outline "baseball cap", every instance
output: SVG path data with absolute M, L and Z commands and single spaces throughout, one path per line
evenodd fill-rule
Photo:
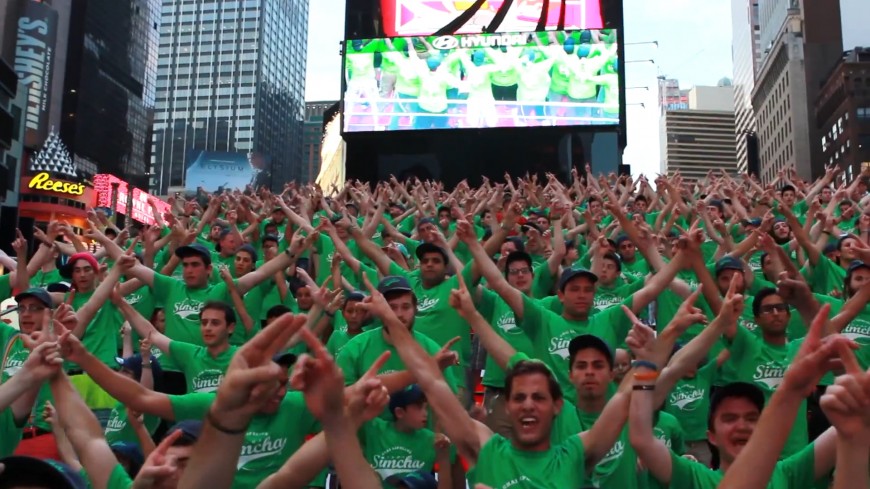
M 424 225 L 425 224 L 431 224 L 437 226 L 438 224 L 436 219 L 431 217 L 427 217 L 420 220 L 417 225 L 418 229 Z
M 360 302 L 364 300 L 368 296 L 364 292 L 356 290 L 346 294 L 345 299 L 346 302 Z
M 569 344 L 569 358 L 573 359 L 576 353 L 582 350 L 589 349 L 594 349 L 604 354 L 607 359 L 609 365 L 612 367 L 614 363 L 614 354 L 612 349 L 609 344 L 597 336 L 589 334 L 583 334 L 572 339 Z
M 36 299 L 43 303 L 46 307 L 51 308 L 53 307 L 53 301 L 49 293 L 44 288 L 32 287 L 15 296 L 15 301 L 20 304 L 21 300 L 31 297 Z
M 761 224 L 762 220 L 759 218 L 754 218 L 752 219 L 744 220 L 742 224 L 752 226 L 759 227 Z
M 72 276 L 72 271 L 75 264 L 78 260 L 85 260 L 95 271 L 99 271 L 99 264 L 94 255 L 88 252 L 81 252 L 72 255 L 64 266 L 59 269 L 59 273 L 63 278 L 70 279 Z
M 589 279 L 594 283 L 598 281 L 598 277 L 594 273 L 587 269 L 578 266 L 565 269 L 560 277 L 558 285 L 560 291 L 563 291 L 567 283 L 578 277 L 585 277 Z
M 144 455 L 138 444 L 122 441 L 118 441 L 110 444 L 110 449 L 117 455 L 123 456 L 125 458 L 130 462 L 133 467 L 131 472 L 135 474 L 137 472 L 144 462 Z
M 398 408 L 402 408 L 425 401 L 426 397 L 425 395 L 418 385 L 413 384 L 400 391 L 390 394 L 389 407 L 390 412 L 394 412 Z
M 734 270 L 743 271 L 744 269 L 743 263 L 739 260 L 735 258 L 730 256 L 726 256 L 717 261 L 715 267 L 715 275 L 718 276 L 722 272 L 726 270 Z
M 238 248 L 236 252 L 237 254 L 240 252 L 246 252 L 250 254 L 254 263 L 258 262 L 258 254 L 254 248 L 254 247 L 249 244 L 245 244 Z
M 847 274 L 850 274 L 856 270 L 862 268 L 870 268 L 870 264 L 868 264 L 860 260 L 853 260 L 849 265 L 847 269 Z
M 711 396 L 710 407 L 708 417 L 708 427 L 712 427 L 712 423 L 718 409 L 722 402 L 729 398 L 743 398 L 747 399 L 755 405 L 760 412 L 764 409 L 765 397 L 761 389 L 752 384 L 744 382 L 733 382 L 725 385 L 715 390 Z
M 211 265 L 211 254 L 209 250 L 200 244 L 193 244 L 179 247 L 175 250 L 175 255 L 182 259 L 188 257 L 197 256 L 201 257 L 206 265 Z
M 443 248 L 432 243 L 424 242 L 417 247 L 415 254 L 417 259 L 421 260 L 425 254 L 433 253 L 437 253 L 441 255 L 446 264 L 449 260 L 447 254 Z
M 26 487 L 30 486 L 41 487 L 47 487 L 53 489 L 86 489 L 88 485 L 81 475 L 65 464 L 51 460 L 45 460 L 24 456 L 10 456 L 0 460 L 5 467 L 0 476 L 0 487 Z
M 289 367 L 293 365 L 298 357 L 294 353 L 288 352 L 283 352 L 285 353 L 280 353 L 273 356 L 272 361 L 280 365 Z
M 176 431 L 182 431 L 182 439 L 190 443 L 195 443 L 199 438 L 201 434 L 203 426 L 203 422 L 200 420 L 185 420 L 178 422 L 169 429 L 164 436 L 168 436 Z
M 621 235 L 618 235 L 615 241 L 617 247 L 621 245 L 622 243 L 626 241 L 630 241 L 630 237 L 624 234 L 619 234 Z
M 431 473 L 425 472 L 412 472 L 404 474 L 390 476 L 384 481 L 388 484 L 394 487 L 399 487 L 402 485 L 409 489 L 436 489 L 438 485 L 436 479 Z
M 406 278 L 402 276 L 397 276 L 388 276 L 380 281 L 377 287 L 378 292 L 384 295 L 393 292 L 413 292 L 410 284 Z
M 268 241 L 271 241 L 276 243 L 280 242 L 278 236 L 271 234 L 266 234 L 261 240 L 261 242 L 264 243 Z

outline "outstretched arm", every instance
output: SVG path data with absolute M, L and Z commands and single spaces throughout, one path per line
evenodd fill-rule
M 84 336 L 87 328 L 97 313 L 99 309 L 103 307 L 108 300 L 120 277 L 121 273 L 121 266 L 116 266 L 111 268 L 108 274 L 105 278 L 99 285 L 89 300 L 77 311 L 78 323 L 73 333 L 80 338 Z M 127 256 L 131 259 L 135 261 L 135 258 Z
M 436 363 L 415 340 L 408 329 L 396 316 L 384 298 L 364 276 L 364 280 L 370 291 L 369 303 L 360 303 L 374 315 L 380 318 L 407 369 L 414 375 L 420 388 L 425 392 L 432 408 L 441 422 L 446 433 L 456 445 L 459 452 L 472 465 L 476 463 L 479 450 L 492 435 L 491 431 L 485 426 L 473 420 L 454 395 Z

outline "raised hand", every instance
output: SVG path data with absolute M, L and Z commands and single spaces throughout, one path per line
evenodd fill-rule
M 723 302 L 722 308 L 720 309 L 719 316 L 729 325 L 736 325 L 738 319 L 743 313 L 745 306 L 744 298 L 742 294 L 737 293 L 738 288 L 743 280 L 742 274 L 734 274 L 730 283 Z
M 857 349 L 857 343 L 841 335 L 832 335 L 822 338 L 830 311 L 830 304 L 824 304 L 819 311 L 813 321 L 797 355 L 785 373 L 780 389 L 784 388 L 794 392 L 803 397 L 808 397 L 815 389 L 822 377 L 835 365 L 834 361 L 838 355 L 842 358 L 842 348 Z
M 839 437 L 867 441 L 870 437 L 870 374 L 862 370 L 856 359 L 852 350 L 845 344 L 838 345 L 840 359 L 845 369 L 845 375 L 837 377 L 834 385 L 828 387 L 820 402 L 822 408 L 829 421 L 837 430 Z
M 53 377 L 59 373 L 63 362 L 59 345 L 56 341 L 39 343 L 31 352 L 23 364 L 20 371 L 15 375 L 19 375 L 28 380 L 29 383 L 37 385 Z
M 470 293 L 464 280 L 460 274 L 457 274 L 459 285 L 458 289 L 451 290 L 449 298 L 449 305 L 454 309 L 466 320 L 477 312 Z
M 210 416 L 217 418 L 223 426 L 230 430 L 240 430 L 245 428 L 253 415 L 260 411 L 273 397 L 286 378 L 287 371 L 272 360 L 273 356 L 285 346 L 290 338 L 303 327 L 306 321 L 306 316 L 295 316 L 289 313 L 282 316 L 239 349 L 231 360 L 224 379 L 219 388 L 210 412 Z
M 460 362 L 458 353 L 452 350 L 452 346 L 460 340 L 460 337 L 454 337 L 445 344 L 434 356 L 436 362 L 442 371 L 452 366 L 459 365 Z
M 687 297 L 679 307 L 677 312 L 667 327 L 675 328 L 680 335 L 686 331 L 690 327 L 696 324 L 706 324 L 707 320 L 706 316 L 701 309 L 695 306 L 696 301 L 702 292 L 702 286 L 700 286 Z
M 627 345 L 631 350 L 636 359 L 650 361 L 655 358 L 655 333 L 650 327 L 643 324 L 629 308 L 623 305 L 622 309 L 631 322 L 633 326 L 625 340 Z
M 146 459 L 133 482 L 131 489 L 151 489 L 163 487 L 177 487 L 181 475 L 179 466 L 176 460 L 168 455 L 168 450 L 184 433 L 180 430 L 176 430 L 165 437 L 155 449 Z
M 384 297 L 372 284 L 366 275 L 363 273 L 363 280 L 364 284 L 369 291 L 369 296 L 364 299 L 364 301 L 358 303 L 356 307 L 360 307 L 374 317 L 383 318 L 391 314 L 394 314 L 389 304 Z

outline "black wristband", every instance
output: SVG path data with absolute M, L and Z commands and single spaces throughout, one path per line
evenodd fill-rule
M 655 385 L 653 384 L 639 384 L 633 386 L 633 390 L 638 391 L 654 391 L 655 389 Z
M 215 418 L 213 413 L 210 408 L 206 417 L 206 421 L 219 432 L 229 435 L 236 435 L 245 434 L 247 431 L 247 425 L 243 428 L 239 429 L 231 429 L 224 426 L 219 423 Z

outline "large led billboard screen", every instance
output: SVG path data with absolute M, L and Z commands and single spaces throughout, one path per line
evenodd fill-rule
M 612 29 L 564 32 L 545 32 L 350 40 L 345 43 L 343 110 L 344 133 L 438 129 L 569 126 L 612 126 L 620 123 L 620 85 L 617 31 Z
M 531 32 L 539 30 L 542 19 L 546 30 L 567 30 L 600 29 L 607 27 L 602 0 L 551 0 L 547 3 L 543 0 L 487 0 L 476 8 L 474 0 L 380 0 L 380 8 L 383 18 L 383 33 L 385 37 L 403 37 L 432 35 L 462 16 L 469 16 L 469 20 L 451 32 L 455 34 L 477 34 L 494 31 L 487 29 L 504 9 L 503 17 L 494 32 Z

